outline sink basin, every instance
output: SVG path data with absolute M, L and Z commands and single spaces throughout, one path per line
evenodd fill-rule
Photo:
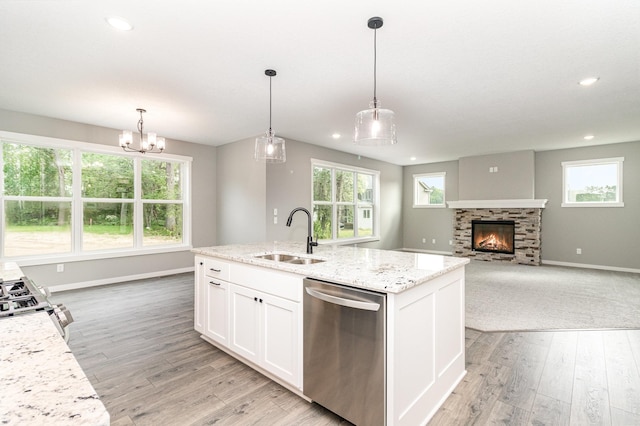
M 296 264 L 311 264 L 323 262 L 326 260 L 315 258 L 296 258 L 288 261 L 287 262 L 287 263 Z
M 268 254 L 255 256 L 255 258 L 258 258 L 268 260 L 272 260 L 278 262 L 284 262 L 293 260 L 298 258 L 297 256 L 285 254 L 273 253 L 272 254 Z
M 323 259 L 307 257 L 301 257 L 293 255 L 288 254 L 276 253 L 269 253 L 271 254 L 258 255 L 254 256 L 255 258 L 280 262 L 294 264 L 298 264 L 305 265 L 323 262 L 326 261 Z

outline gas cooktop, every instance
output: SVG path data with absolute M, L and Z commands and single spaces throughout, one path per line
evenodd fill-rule
M 50 306 L 44 295 L 26 278 L 8 281 L 0 281 L 0 317 L 13 316 L 14 314 L 38 310 L 43 310 Z

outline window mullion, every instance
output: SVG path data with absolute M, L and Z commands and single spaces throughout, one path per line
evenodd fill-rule
M 144 217 L 143 216 L 144 207 L 142 199 L 142 168 L 141 157 L 134 158 L 134 219 L 133 223 L 134 233 L 134 248 L 141 248 L 143 244 Z
M 82 248 L 84 212 L 84 206 L 82 196 L 82 151 L 77 148 L 73 149 L 72 178 L 72 216 L 71 220 L 72 224 L 72 246 L 71 251 L 73 254 L 77 254 L 81 252 Z
M 338 213 L 336 180 L 336 169 L 332 167 L 331 172 L 331 192 L 332 214 L 332 239 L 337 241 L 338 235 L 338 231 L 339 227 L 337 221 L 338 223 Z

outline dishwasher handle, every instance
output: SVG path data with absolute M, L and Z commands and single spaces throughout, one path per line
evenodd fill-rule
M 322 292 L 316 289 L 310 287 L 306 287 L 306 292 L 311 296 L 317 298 L 326 302 L 338 305 L 357 309 L 373 311 L 378 311 L 380 307 L 380 303 L 362 301 L 344 298 L 331 295 Z

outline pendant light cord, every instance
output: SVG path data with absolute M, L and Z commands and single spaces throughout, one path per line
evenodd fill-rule
M 272 125 L 271 127 L 272 117 L 272 76 L 269 76 L 270 87 L 269 96 L 269 132 L 270 136 L 272 132 Z
M 374 99 L 373 97 L 374 106 L 377 110 L 377 99 L 376 95 L 377 83 L 376 85 L 377 79 L 377 28 L 374 28 Z

